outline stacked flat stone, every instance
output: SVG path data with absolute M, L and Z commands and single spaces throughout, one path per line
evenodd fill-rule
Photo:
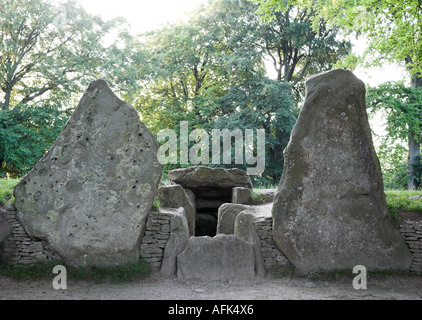
M 400 231 L 403 235 L 406 243 L 413 255 L 413 260 L 411 268 L 411 271 L 422 273 L 422 221 L 404 220 L 400 227 Z
M 144 258 L 148 263 L 153 270 L 158 270 L 161 266 L 163 258 L 164 249 L 170 237 L 170 226 L 171 214 L 153 211 L 149 214 L 146 222 L 144 235 L 141 242 L 140 247 L 140 256 Z
M 0 213 L 12 227 L 12 234 L 5 243 L 2 254 L 9 263 L 13 265 L 25 264 L 30 265 L 40 261 L 45 261 L 57 259 L 55 255 L 49 252 L 43 247 L 42 242 L 31 239 L 20 223 L 16 216 L 17 210 L 13 207 L 0 208 Z
M 257 217 L 254 222 L 255 228 L 261 243 L 261 254 L 264 262 L 264 266 L 267 271 L 276 268 L 281 268 L 290 267 L 291 265 L 286 257 L 277 247 L 273 239 L 272 225 L 273 221 L 271 215 L 266 217 Z
M 13 207 L 0 207 L 0 214 L 12 227 L 12 233 L 2 244 L 0 255 L 13 265 L 25 264 L 30 265 L 40 261 L 46 261 L 57 260 L 60 258 L 42 246 L 42 242 L 32 239 L 26 232 L 19 221 L 16 217 L 16 209 Z M 155 271 L 159 271 L 163 260 L 164 250 L 171 234 L 170 225 L 173 213 L 153 212 L 148 215 L 144 235 L 140 244 L 140 254 Z M 271 216 L 256 216 L 254 226 L 261 243 L 261 253 L 264 263 L 265 270 L 269 271 L 274 268 L 285 267 L 290 267 L 291 265 L 285 255 L 276 246 L 272 236 L 272 227 L 273 221 Z M 412 266 L 410 270 L 414 272 L 422 273 L 422 221 L 409 220 L 405 219 L 400 226 L 400 232 L 403 236 L 405 241 L 413 256 Z

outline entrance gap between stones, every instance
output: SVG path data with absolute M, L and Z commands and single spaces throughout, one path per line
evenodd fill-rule
M 232 188 L 201 187 L 196 188 L 190 188 L 195 195 L 196 203 L 195 235 L 196 236 L 208 236 L 212 237 L 216 235 L 218 219 L 218 208 L 223 204 L 232 202 Z

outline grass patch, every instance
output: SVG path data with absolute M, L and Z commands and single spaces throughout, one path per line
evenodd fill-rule
M 422 214 L 422 199 L 409 199 L 409 197 L 414 196 L 422 195 L 422 191 L 397 190 L 385 190 L 387 205 L 393 221 L 397 223 L 401 219 L 397 213 L 407 211 L 416 211 Z
M 16 185 L 19 181 L 19 179 L 0 179 L 0 206 L 5 205 L 10 205 L 14 203 L 13 190 Z
M 152 205 L 152 211 L 160 212 L 160 210 L 163 206 L 163 203 L 157 198 L 155 198 Z
M 151 270 L 145 259 L 141 258 L 138 262 L 114 267 L 74 267 L 66 266 L 67 276 L 67 281 L 92 281 L 96 283 L 112 282 L 115 283 L 132 282 L 141 279 L 147 278 L 151 274 Z M 56 274 L 53 274 L 53 267 L 62 263 L 55 261 L 53 262 L 40 262 L 33 265 L 9 265 L 2 263 L 0 265 L 0 275 L 6 277 L 19 281 L 26 280 L 53 280 Z
M 393 211 L 397 212 L 402 211 L 418 211 L 422 213 L 422 199 L 409 199 L 410 196 L 417 196 L 422 195 L 422 191 L 397 190 L 385 190 L 388 207 Z
M 265 195 L 257 193 L 253 191 L 251 193 L 251 204 L 256 205 L 262 204 L 266 202 L 266 198 Z
M 268 270 L 268 274 L 276 278 L 282 278 L 286 277 L 291 276 L 294 274 L 295 269 L 293 265 L 289 264 L 282 266 L 281 265 L 277 265 L 272 267 Z

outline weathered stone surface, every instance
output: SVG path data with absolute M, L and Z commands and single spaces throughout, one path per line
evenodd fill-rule
M 189 238 L 189 232 L 188 223 L 186 217 L 184 208 L 178 208 L 175 212 L 171 212 L 170 229 L 170 237 L 164 249 L 163 259 L 161 269 L 160 271 L 162 275 L 166 275 L 168 276 L 176 274 L 177 264 L 177 257 L 185 248 L 188 242 Z
M 219 207 L 218 211 L 217 234 L 234 234 L 235 222 L 237 215 L 241 212 L 245 210 L 252 210 L 252 207 L 247 205 L 227 203 Z
M 236 218 L 235 223 L 234 234 L 239 237 L 243 239 L 252 245 L 254 254 L 255 264 L 255 271 L 257 275 L 265 275 L 265 270 L 264 263 L 261 252 L 261 242 L 254 225 L 255 217 L 254 212 L 250 210 L 245 210 L 238 214 Z
M 214 237 L 191 237 L 189 240 L 185 250 L 178 256 L 177 263 L 177 277 L 183 280 L 196 279 L 211 281 L 246 280 L 252 278 L 255 274 L 255 262 L 254 253 L 252 245 L 241 238 L 234 235 L 225 235 L 221 234 Z
M 179 184 L 186 188 L 193 189 L 191 188 L 206 187 L 215 187 L 226 188 L 239 187 L 252 188 L 251 180 L 245 171 L 236 168 L 230 169 L 216 168 L 212 168 L 201 166 L 195 166 L 193 167 L 176 169 L 169 172 L 169 178 L 172 184 Z
M 142 122 L 134 108 L 117 98 L 103 79 L 92 82 L 60 135 L 54 144 L 28 175 L 21 180 L 14 190 L 19 219 L 30 236 L 44 240 L 70 265 L 115 265 L 135 261 L 140 257 L 138 247 L 147 214 L 150 210 L 161 176 L 161 166 L 157 160 L 158 146 L 154 137 Z
M 182 188 L 180 185 L 164 185 L 158 189 L 156 197 L 162 202 L 165 207 L 176 208 L 182 207 L 184 208 L 189 228 L 189 233 L 191 236 L 195 235 L 195 225 L 196 213 L 195 196 L 190 190 Z
M 249 204 L 251 200 L 251 189 L 246 188 L 242 187 L 234 187 L 232 190 L 232 203 L 237 204 Z
M 409 196 L 408 199 L 415 200 L 417 200 L 422 199 L 422 195 L 415 195 L 413 196 Z
M 398 231 L 394 229 L 389 219 L 379 161 L 375 153 L 365 105 L 365 85 L 350 72 L 343 70 L 334 70 L 313 77 L 306 82 L 306 99 L 284 154 L 284 171 L 276 194 L 273 208 L 274 228 L 274 240 L 299 272 L 307 272 L 321 270 L 350 269 L 359 264 L 371 269 L 409 269 L 412 261 L 412 256 Z
M 8 222 L 2 215 L 2 211 L 0 211 L 0 244 L 8 237 L 11 235 L 12 231 L 12 227 Z
M 217 213 L 219 206 L 224 203 L 230 203 L 232 200 L 232 188 L 239 187 L 252 188 L 251 180 L 245 171 L 238 169 L 232 169 L 212 168 L 200 166 L 185 168 L 173 170 L 169 172 L 169 178 L 172 184 L 179 184 L 184 188 L 191 190 L 195 196 L 197 218 L 195 222 L 196 227 L 195 232 L 195 236 L 214 236 L 216 231 Z

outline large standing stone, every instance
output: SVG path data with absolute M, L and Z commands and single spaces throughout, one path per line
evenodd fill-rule
M 274 240 L 292 263 L 301 273 L 320 270 L 350 269 L 357 265 L 363 265 L 368 268 L 377 269 L 408 269 L 413 259 L 402 237 L 390 222 L 384 193 L 382 176 L 379 161 L 374 150 L 365 104 L 365 85 L 350 72 L 343 70 L 334 70 L 313 77 L 306 82 L 306 99 L 284 154 L 284 171 L 276 194 L 273 208 L 274 228 Z
M 138 246 L 147 215 L 150 210 L 162 171 L 157 159 L 158 146 L 154 137 L 142 122 L 134 108 L 117 98 L 103 79 L 92 82 L 60 135 L 54 144 L 29 174 L 22 179 L 16 187 L 14 192 L 19 219 L 30 236 L 44 240 L 70 265 L 87 265 L 110 266 L 136 261 L 140 255 Z

